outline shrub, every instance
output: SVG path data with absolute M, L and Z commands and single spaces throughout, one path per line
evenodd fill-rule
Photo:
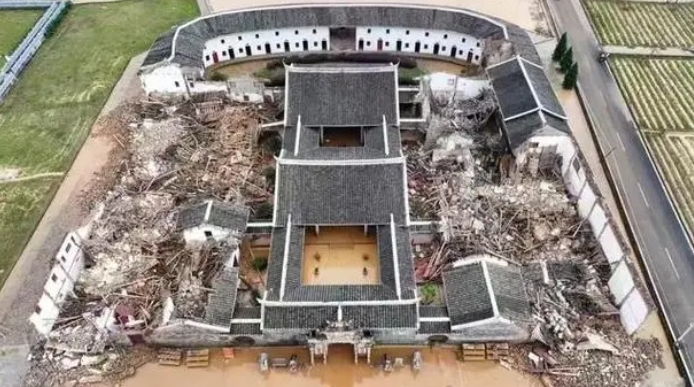
M 273 204 L 269 202 L 263 202 L 256 207 L 254 213 L 256 219 L 269 219 L 273 217 Z
M 225 74 L 218 72 L 214 71 L 210 76 L 210 80 L 213 81 L 220 81 L 218 82 L 226 81 L 228 78 L 229 77 Z
M 259 272 L 263 272 L 266 269 L 268 265 L 268 260 L 265 258 L 258 257 L 254 258 L 251 264 L 254 269 Z
M 263 152 L 269 155 L 273 155 L 278 156 L 282 148 L 282 140 L 279 135 L 275 135 L 266 139 L 261 145 Z
M 562 86 L 565 89 L 571 89 L 575 87 L 577 82 L 578 72 L 578 67 L 577 63 L 573 63 L 569 70 L 565 76 L 563 81 Z
M 571 67 L 573 63 L 573 55 L 572 48 L 569 48 L 562 57 L 560 61 L 560 68 L 562 72 L 567 72 Z
M 269 166 L 265 168 L 264 168 L 262 172 L 262 174 L 264 177 L 267 185 L 269 186 L 273 186 L 275 181 L 276 170 L 273 166 Z
M 552 58 L 553 61 L 558 61 L 562 58 L 565 53 L 567 49 L 568 44 L 567 39 L 567 35 L 565 31 L 561 36 L 561 37 L 553 53 Z
M 427 284 L 426 284 L 421 287 L 422 301 L 423 304 L 429 304 L 433 302 L 436 298 L 438 294 L 438 289 L 436 285 L 429 283 Z

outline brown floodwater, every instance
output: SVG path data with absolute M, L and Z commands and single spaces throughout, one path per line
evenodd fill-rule
M 162 366 L 152 363 L 139 368 L 133 377 L 122 382 L 121 387 L 150 387 L 155 386 L 178 387 L 256 387 L 318 387 L 326 386 L 335 387 L 368 386 L 379 387 L 407 387 L 411 386 L 450 387 L 476 386 L 485 387 L 540 387 L 541 383 L 536 379 L 505 368 L 493 362 L 458 362 L 452 350 L 441 348 L 421 348 L 424 363 L 418 372 L 413 372 L 408 365 L 387 374 L 377 367 L 362 363 L 354 365 L 352 346 L 331 345 L 329 351 L 328 365 L 324 365 L 319 359 L 314 367 L 309 365 L 308 351 L 303 348 L 236 349 L 234 359 L 225 360 L 219 350 L 212 350 L 211 365 L 205 368 L 187 368 L 183 365 L 178 367 Z M 282 357 L 288 358 L 292 354 L 298 354 L 303 365 L 298 373 L 291 373 L 286 369 L 271 369 L 266 373 L 260 373 L 257 362 L 258 356 L 263 351 L 267 352 L 271 358 Z M 413 350 L 409 348 L 380 348 L 374 351 L 372 362 L 377 362 L 386 351 L 391 357 L 402 356 L 407 364 Z

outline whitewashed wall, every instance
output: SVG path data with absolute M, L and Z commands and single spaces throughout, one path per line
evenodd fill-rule
M 583 219 L 587 219 L 591 228 L 599 243 L 605 256 L 612 268 L 612 276 L 607 283 L 615 303 L 619 307 L 621 323 L 630 335 L 640 326 L 647 316 L 649 311 L 643 297 L 635 286 L 633 276 L 625 260 L 626 256 L 621 242 L 613 225 L 609 223 L 606 212 L 596 194 L 595 190 L 587 178 L 586 167 L 578 157 L 578 150 L 570 143 L 558 149 L 562 157 L 562 168 L 564 181 L 570 194 L 577 198 L 578 215 Z
M 236 34 L 219 36 L 206 42 L 202 55 L 205 67 L 226 61 L 254 56 L 277 54 L 289 52 L 316 51 L 330 50 L 329 27 L 296 27 L 288 28 L 245 32 Z
M 422 29 L 402 27 L 388 27 L 368 26 L 356 28 L 356 49 L 367 51 L 398 51 L 436 55 L 464 60 L 477 64 L 481 63 L 484 45 L 482 41 L 472 36 L 449 31 Z
M 200 226 L 184 230 L 183 234 L 186 244 L 198 244 L 206 242 L 208 238 L 205 232 L 210 232 L 213 239 L 219 242 L 227 240 L 230 236 L 232 231 L 230 229 L 222 228 L 216 226 L 210 225 L 202 225 Z
M 146 72 L 140 74 L 141 85 L 147 94 L 153 93 L 172 94 L 187 94 L 187 90 L 184 77 L 180 68 L 178 65 L 170 64 L 165 66 L 161 66 Z
M 218 92 L 227 93 L 228 91 L 227 83 L 222 81 L 188 81 L 188 86 L 190 94 L 197 94 Z
M 67 235 L 62 244 L 55 257 L 55 262 L 45 284 L 43 293 L 38 303 L 34 313 L 30 316 L 29 320 L 40 334 L 47 335 L 51 330 L 57 318 L 62 304 L 74 288 L 74 284 L 85 267 L 85 261 L 84 254 L 81 248 L 81 238 L 76 232 L 72 232 Z

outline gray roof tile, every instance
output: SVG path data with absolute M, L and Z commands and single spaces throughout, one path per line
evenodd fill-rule
M 261 317 L 261 306 L 255 307 L 237 307 L 234 309 L 233 318 L 236 319 L 256 319 Z
M 420 317 L 448 317 L 448 312 L 446 306 L 430 305 L 420 305 Z
M 224 267 L 212 282 L 212 290 L 208 295 L 208 301 L 206 306 L 205 321 L 211 325 L 222 326 L 229 326 L 231 320 L 234 313 L 238 284 L 238 268 L 234 267 Z
M 513 321 L 524 320 L 528 320 L 530 313 L 530 308 L 526 292 L 520 267 L 513 265 L 503 266 L 492 264 L 487 264 L 487 269 L 489 274 L 490 280 L 500 315 Z
M 240 324 L 233 323 L 235 324 L 231 324 L 230 333 L 233 335 L 261 335 L 262 333 L 260 327 L 260 323 Z
M 417 321 L 416 308 L 415 304 L 409 305 L 380 305 L 358 306 L 342 306 L 343 316 L 343 321 L 352 321 L 355 328 L 360 329 L 384 329 L 407 328 L 416 328 Z
M 487 72 L 490 78 L 504 118 L 509 118 L 528 111 L 537 108 L 538 104 L 535 100 L 529 82 L 525 77 L 519 61 L 515 60 L 511 60 L 487 69 Z
M 406 218 L 403 173 L 404 163 L 396 164 L 350 165 L 296 165 L 280 164 L 279 169 L 277 224 L 286 224 L 288 213 L 292 214 L 292 223 L 299 225 L 332 225 L 389 224 L 391 212 L 397 224 L 403 224 Z
M 295 306 L 274 306 L 265 308 L 264 325 L 265 329 L 307 330 L 325 328 L 327 320 L 334 321 L 337 319 L 337 306 L 303 306 L 299 307 Z
M 523 62 L 522 63 L 525 69 L 531 84 L 536 93 L 542 108 L 548 111 L 561 116 L 565 115 L 562 107 L 558 100 L 549 80 L 544 70 L 534 65 Z
M 445 291 L 447 308 L 450 315 L 451 325 L 456 325 L 468 323 L 493 317 L 494 313 L 492 304 L 486 282 L 483 268 L 481 263 L 475 263 L 455 268 L 443 274 L 443 279 Z
M 528 45 L 529 38 L 523 29 L 490 18 L 486 20 L 467 13 L 396 5 L 368 6 L 359 5 L 317 6 L 306 5 L 301 7 L 265 9 L 245 12 L 223 13 L 197 19 L 187 26 L 180 29 L 175 46 L 175 55 L 172 61 L 182 65 L 202 68 L 202 50 L 206 41 L 218 36 L 250 31 L 301 26 L 361 26 L 366 25 L 399 27 L 404 25 L 413 28 L 427 28 L 454 31 L 481 38 L 503 39 L 503 30 L 497 23 L 507 25 L 510 40 L 519 44 L 516 51 L 531 58 L 534 48 Z M 145 60 L 146 65 L 157 63 L 167 59 L 166 51 L 171 49 L 171 43 L 161 43 L 153 47 Z M 168 36 L 163 41 L 171 40 Z
M 446 334 L 451 333 L 450 323 L 446 322 L 420 322 L 420 326 L 418 332 L 418 333 L 423 334 Z
M 396 78 L 394 66 L 387 66 L 390 71 L 369 67 L 363 67 L 358 71 L 332 67 L 326 72 L 321 72 L 316 68 L 310 68 L 311 72 L 305 72 L 305 68 L 287 68 L 287 95 L 285 113 L 289 124 L 296 125 L 301 115 L 301 126 L 372 126 L 382 124 L 384 114 L 387 122 L 394 123 L 396 119 Z
M 249 208 L 244 206 L 212 200 L 212 205 L 208 219 L 204 219 L 207 213 L 208 201 L 202 202 L 183 209 L 179 211 L 177 227 L 181 229 L 185 229 L 207 224 L 238 231 L 242 233 L 245 231 L 249 213 Z

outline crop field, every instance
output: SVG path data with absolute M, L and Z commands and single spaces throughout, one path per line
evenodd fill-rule
M 680 59 L 656 59 L 616 57 L 609 61 L 624 96 L 631 108 L 637 122 L 641 129 L 665 132 L 694 132 L 694 60 Z
M 156 37 L 173 26 L 196 16 L 198 9 L 195 0 L 126 0 L 109 3 L 74 5 L 52 37 L 44 43 L 31 63 L 21 76 L 17 85 L 0 107 L 0 168 L 20 169 L 24 176 L 47 172 L 66 172 L 86 138 L 93 123 L 130 58 L 148 49 Z M 0 286 L 16 260 L 36 225 L 36 221 L 22 222 L 39 219 L 47 205 L 57 183 L 53 180 L 40 180 L 27 183 L 27 187 L 42 187 L 23 190 L 25 183 L 13 184 L 12 194 L 0 193 L 0 225 L 16 230 L 9 233 L 6 228 L 0 229 L 0 269 L 6 274 L 0 274 Z
M 661 47 L 678 47 L 685 48 L 694 47 L 694 3 L 671 4 L 624 1 L 592 0 L 584 0 L 585 6 L 596 30 L 598 37 L 603 45 Z
M 0 43 L 0 69 L 5 63 L 5 55 L 11 54 L 30 30 L 43 12 L 43 10 L 0 10 Z
M 681 214 L 684 222 L 690 230 L 694 230 L 694 136 L 688 135 L 674 135 L 651 133 L 645 133 L 644 137 L 669 188 L 672 198 Z

